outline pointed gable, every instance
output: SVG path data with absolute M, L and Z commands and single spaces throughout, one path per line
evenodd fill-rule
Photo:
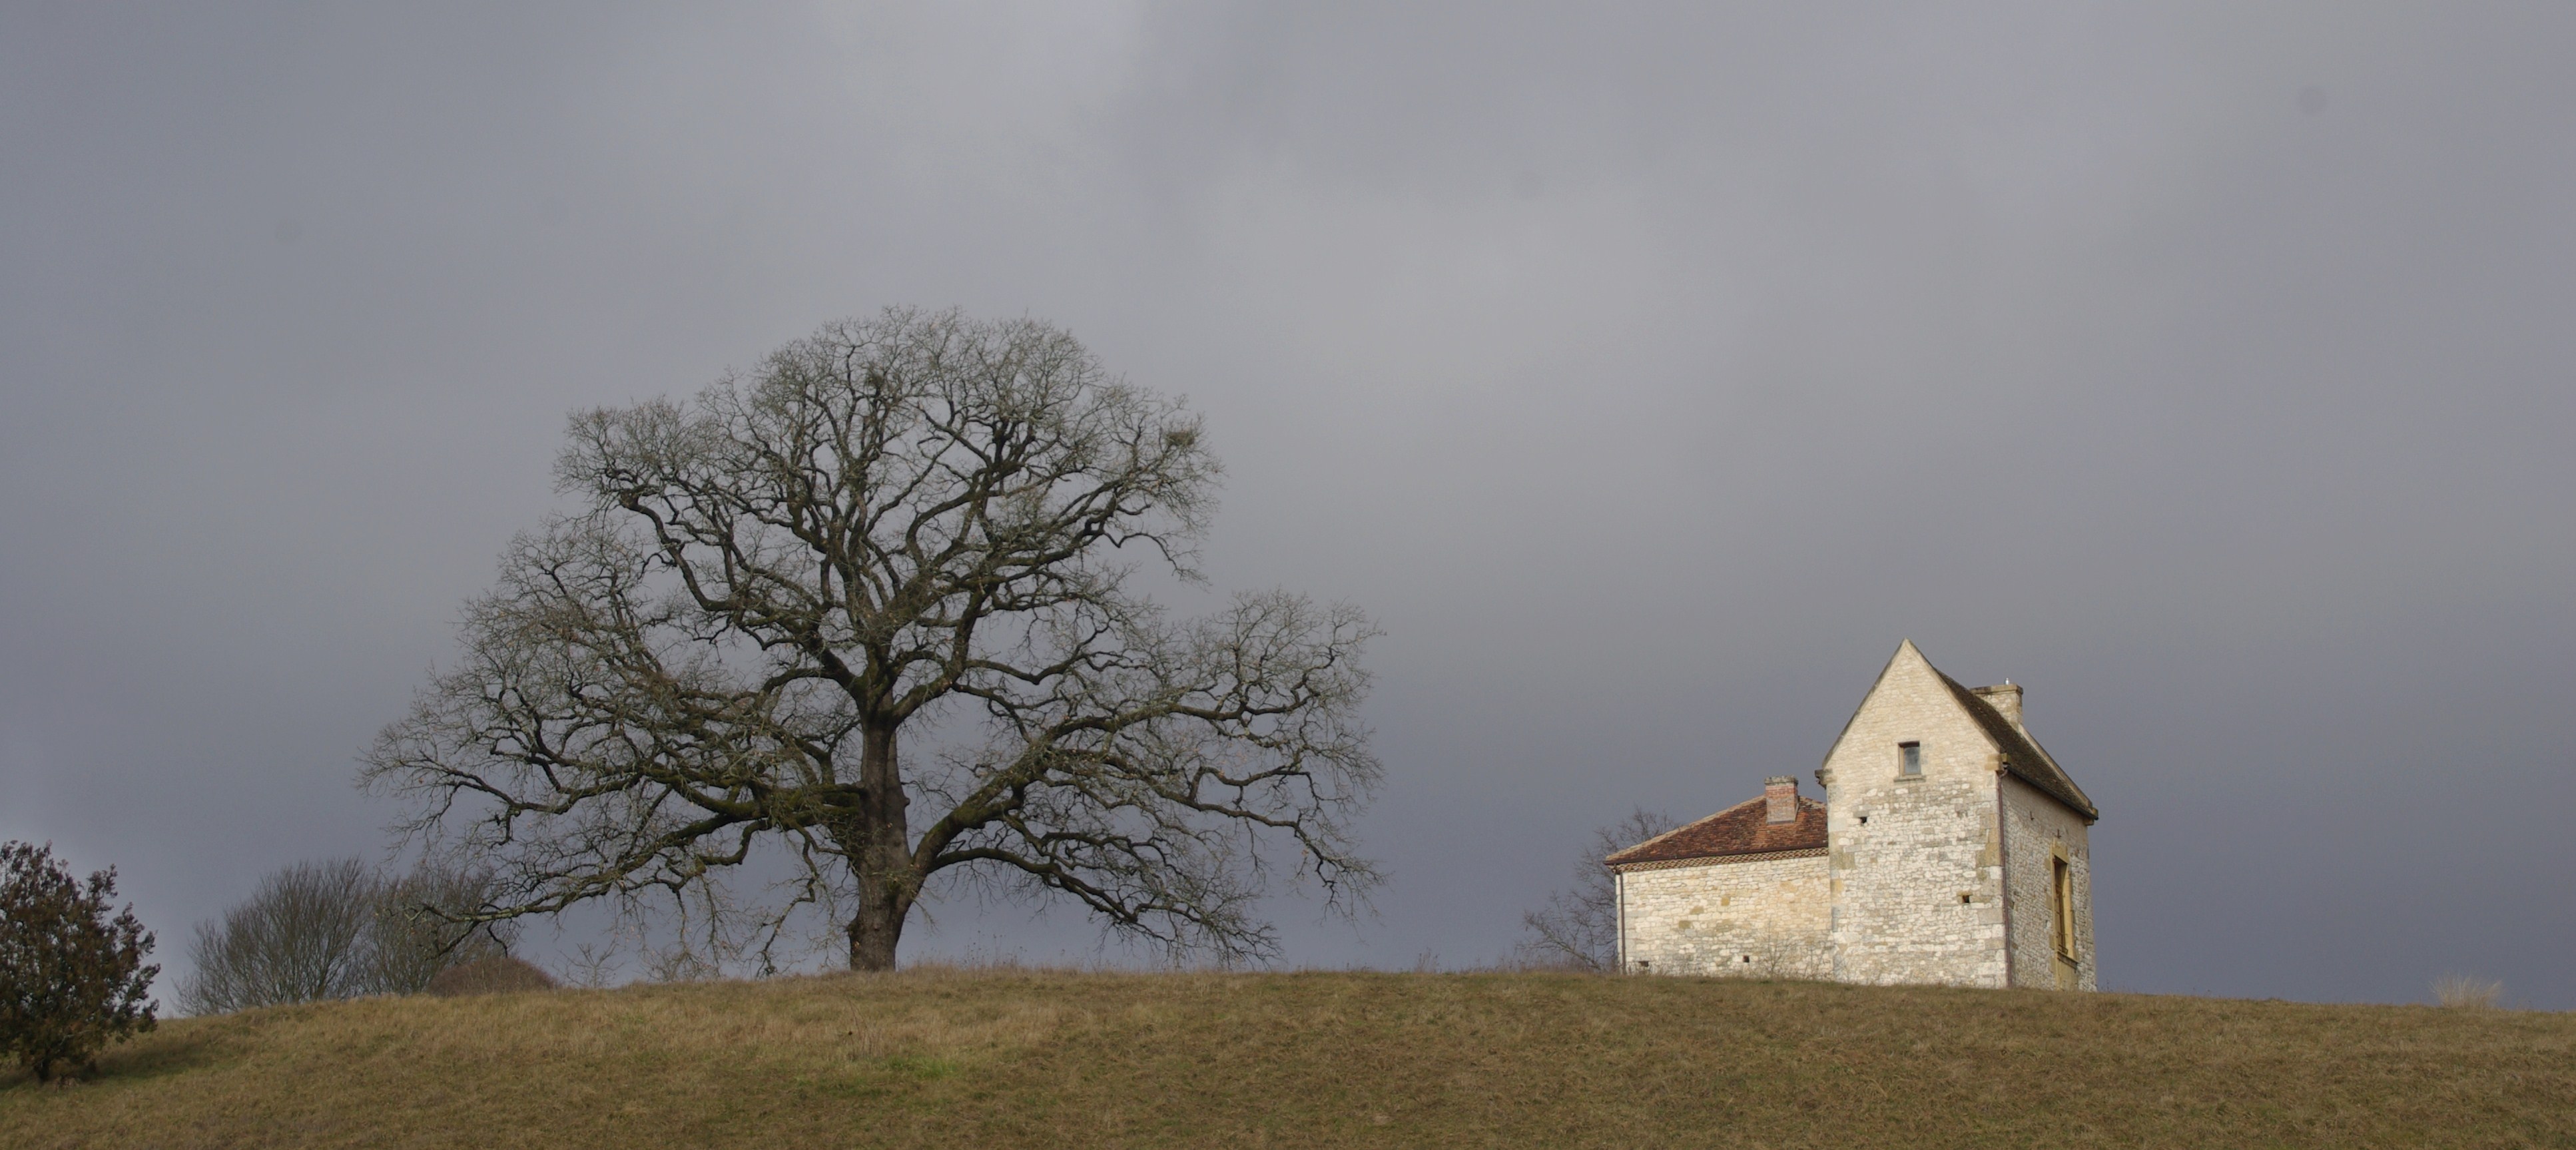
M 1847 720 L 1844 727 L 1829 746 L 1825 759 L 1828 764 L 1850 736 L 1852 728 L 1886 686 L 1890 676 L 1909 655 L 1934 675 L 1940 674 L 1909 640 L 1905 639 L 1882 667 L 1881 671 Z
M 1945 690 L 2000 755 L 2007 772 L 2077 813 L 2089 824 L 2099 820 L 2098 810 L 2071 778 L 2035 740 L 1983 698 L 1935 667 L 1909 639 L 1903 640 L 1828 751 L 1827 762 L 1849 736 L 1851 728 L 1895 671 L 1909 656 L 1926 670 Z

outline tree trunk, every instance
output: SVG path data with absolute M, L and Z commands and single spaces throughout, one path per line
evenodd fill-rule
M 896 761 L 897 727 L 872 725 L 863 730 L 860 784 L 864 796 L 855 843 L 844 843 L 852 852 L 857 881 L 857 912 L 848 926 L 850 969 L 857 971 L 890 971 L 895 968 L 897 946 L 904 923 L 920 885 L 908 849 L 907 801 Z

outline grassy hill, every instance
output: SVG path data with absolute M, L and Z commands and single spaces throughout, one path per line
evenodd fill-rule
M 2196 999 L 1516 974 L 1116 974 L 931 971 L 447 999 L 381 999 L 176 1021 L 104 1058 L 100 1079 L 58 1090 L 0 1078 L 0 1146 L 414 1146 L 1763 1146 L 2303 1145 L 2576 1146 L 2576 1015 Z

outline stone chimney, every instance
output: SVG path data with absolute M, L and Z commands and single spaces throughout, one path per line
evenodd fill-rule
M 1798 785 L 1794 776 L 1773 776 L 1766 778 L 1765 797 L 1767 805 L 1767 822 L 1774 824 L 1794 822 L 1798 814 L 1797 800 L 1798 794 Z
M 2027 733 L 2023 723 L 2022 710 L 2023 688 L 2008 681 L 1999 685 L 1975 688 L 1974 692 L 1992 706 L 2017 729 Z

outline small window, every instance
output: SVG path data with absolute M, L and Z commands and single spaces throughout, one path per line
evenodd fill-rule
M 1900 774 L 1904 776 L 1920 776 L 1922 772 L 1921 746 L 1919 742 L 1904 742 L 1899 744 L 1900 758 Z
M 2073 897 L 2071 865 L 2066 857 L 2058 856 L 2053 859 L 2052 907 L 2052 944 L 2057 954 L 2071 962 L 2075 960 Z

